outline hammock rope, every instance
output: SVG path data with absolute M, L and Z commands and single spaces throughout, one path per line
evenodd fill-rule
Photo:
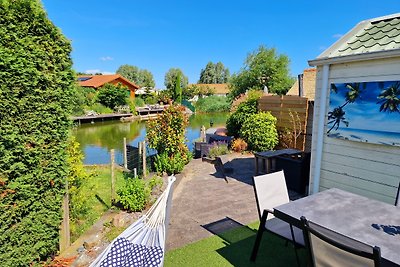
M 131 225 L 116 238 L 111 243 L 92 263 L 89 267 L 114 266 L 163 266 L 163 262 L 165 251 L 166 232 L 169 221 L 169 212 L 171 204 L 173 187 L 173 185 L 176 179 L 173 175 L 168 178 L 168 184 L 165 190 L 147 212 Z M 119 247 L 124 247 L 119 243 L 129 241 L 133 246 L 138 245 L 144 246 L 145 254 L 151 257 L 151 253 L 145 249 L 153 250 L 159 248 L 162 250 L 162 257 L 160 262 L 154 263 L 155 260 L 149 259 L 153 261 L 152 264 L 145 264 L 141 265 L 136 263 L 137 258 L 141 258 L 138 260 L 143 260 L 144 254 L 136 255 L 128 255 L 129 257 L 134 258 L 135 262 L 134 264 L 128 264 L 128 260 L 122 259 L 116 263 L 110 263 L 111 254 L 125 255 L 125 252 L 118 251 Z M 135 252 L 139 251 L 143 248 L 141 247 L 137 250 L 132 250 Z M 126 262 L 123 264 L 119 264 L 119 262 Z

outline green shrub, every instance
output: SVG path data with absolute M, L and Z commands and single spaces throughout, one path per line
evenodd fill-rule
M 183 112 L 185 108 L 181 106 L 171 105 L 160 115 L 156 119 L 152 119 L 147 122 L 147 139 L 149 143 L 149 147 L 156 149 L 158 153 L 156 160 L 156 168 L 159 173 L 166 172 L 169 174 L 181 172 L 185 164 L 189 162 L 191 153 L 190 155 L 187 145 L 185 143 L 186 140 L 185 135 L 186 128 L 188 124 L 188 117 Z
M 113 113 L 113 110 L 105 106 L 100 103 L 96 103 L 91 106 L 87 108 L 90 110 L 92 110 L 99 114 L 108 114 Z
M 158 101 L 158 97 L 154 94 L 148 93 L 150 94 L 145 95 L 144 98 L 144 102 L 147 104 L 152 105 L 157 103 Z
M 227 117 L 226 127 L 228 131 L 228 134 L 232 136 L 239 137 L 240 130 L 242 126 L 246 119 L 252 115 L 257 113 L 258 112 L 257 107 L 257 99 L 253 98 L 250 98 L 244 102 L 240 103 L 236 111 L 229 115 L 228 119 Z
M 128 104 L 130 112 L 134 115 L 136 115 L 136 108 L 135 101 L 133 99 L 129 99 L 127 104 Z
M 209 151 L 209 156 L 210 158 L 214 158 L 218 156 L 227 154 L 229 152 L 228 145 L 226 142 L 214 142 L 210 148 Z
M 276 123 L 277 119 L 268 112 L 260 112 L 260 113 L 252 115 L 246 119 L 240 131 L 241 137 L 247 142 L 250 149 L 254 151 L 259 151 L 272 150 L 278 143 L 278 134 L 276 128 Z
M 102 87 L 101 87 L 97 95 L 97 101 L 103 105 L 113 110 L 116 106 L 120 106 L 128 104 L 127 103 L 127 88 L 119 85 L 107 84 L 106 84 Z
M 85 110 L 87 110 L 89 106 L 93 105 L 97 94 L 96 95 L 96 90 L 93 88 L 87 87 L 83 87 L 76 85 L 75 88 L 75 93 L 72 101 L 73 103 L 73 115 L 80 116 L 78 115 L 83 115 Z
M 257 90 L 259 89 L 250 89 L 247 93 L 247 101 L 250 100 L 256 100 L 260 99 L 263 95 L 264 94 L 263 91 Z
M 80 219 L 85 216 L 88 212 L 90 208 L 87 204 L 88 200 L 87 192 L 92 191 L 93 187 L 88 185 L 93 184 L 93 182 L 88 181 L 93 178 L 93 174 L 88 172 L 83 165 L 83 154 L 79 147 L 79 143 L 75 139 L 75 137 L 70 137 L 69 145 L 67 149 L 68 156 L 67 161 L 69 165 L 68 180 L 68 186 L 70 198 L 70 212 L 71 220 L 75 221 Z
M 183 169 L 186 164 L 187 164 L 187 161 L 184 156 L 183 158 L 180 153 L 174 154 L 170 156 L 165 152 L 164 153 L 158 154 L 155 159 L 155 166 L 157 173 L 161 174 L 165 172 L 169 175 L 180 173 Z
M 119 197 L 119 201 L 126 210 L 133 211 L 142 211 L 145 207 L 149 199 L 150 195 L 150 189 L 146 185 L 146 184 L 143 180 L 135 178 L 130 178 L 126 180 L 125 185 L 122 189 L 118 190 L 117 193 Z
M 135 97 L 134 102 L 135 106 L 137 107 L 141 107 L 145 106 L 145 101 L 140 97 Z
M 167 90 L 161 90 L 157 96 L 159 104 L 160 103 L 167 104 L 171 101 L 172 97 L 171 91 Z
M 59 230 L 61 222 L 61 208 L 68 168 L 66 148 L 71 123 L 69 119 L 71 114 L 75 81 L 70 54 L 71 48 L 70 43 L 49 20 L 39 0 L 2 0 L 0 6 L 0 100 L 0 242 L 0 266 L 31 266 L 38 262 L 46 259 L 57 252 L 59 243 Z
M 163 185 L 163 181 L 162 178 L 155 176 L 153 177 L 148 181 L 148 185 L 150 189 L 151 190 L 152 190 L 158 186 L 162 186 Z
M 196 102 L 195 106 L 197 111 L 204 112 L 226 112 L 230 110 L 230 103 L 227 97 L 221 96 L 210 96 L 208 97 L 201 98 Z

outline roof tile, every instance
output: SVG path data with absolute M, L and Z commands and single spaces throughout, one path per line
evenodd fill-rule
M 130 84 L 137 89 L 140 87 L 137 85 L 120 75 L 118 74 L 115 74 L 111 75 L 85 75 L 77 77 L 79 78 L 83 78 L 87 77 L 91 79 L 82 81 L 78 81 L 80 86 L 87 87 L 92 87 L 97 88 L 102 86 L 107 83 L 109 83 L 117 79 L 121 79 Z
M 389 19 L 375 20 L 370 21 L 360 30 L 354 34 L 346 41 L 341 44 L 335 52 L 334 50 L 330 56 L 331 57 L 353 55 L 357 54 L 381 51 L 396 49 L 400 49 L 400 16 L 396 17 L 393 17 Z

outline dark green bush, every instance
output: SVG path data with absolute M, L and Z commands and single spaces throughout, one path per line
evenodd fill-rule
M 127 103 L 127 88 L 123 87 L 119 85 L 116 86 L 112 84 L 106 84 L 102 87 L 101 87 L 98 93 L 97 97 L 97 101 L 107 107 L 111 109 L 113 109 L 118 106 L 126 105 Z
M 277 119 L 268 112 L 261 112 L 257 114 L 254 114 L 247 118 L 241 128 L 240 133 L 241 137 L 248 143 L 249 149 L 255 151 L 259 151 L 272 150 L 278 143 L 278 134 L 276 128 L 276 123 Z
M 54 254 L 58 249 L 62 198 L 64 194 L 68 168 L 66 148 L 71 123 L 69 119 L 75 83 L 75 79 L 70 56 L 71 48 L 70 43 L 48 19 L 39 0 L 0 0 L 0 11 L 0 160 L 0 266 L 29 266 Z
M 232 136 L 239 137 L 239 133 L 242 126 L 246 119 L 250 116 L 257 113 L 258 112 L 257 107 L 257 99 L 253 98 L 249 98 L 247 101 L 240 103 L 236 111 L 229 115 L 228 119 L 227 117 L 226 127 L 228 131 L 228 134 Z
M 230 103 L 227 97 L 219 96 L 210 96 L 208 97 L 201 98 L 196 102 L 195 106 L 197 111 L 204 112 L 228 112 L 230 109 Z
M 135 178 L 130 178 L 126 180 L 125 185 L 122 189 L 118 190 L 117 193 L 119 197 L 119 201 L 126 210 L 133 211 L 142 211 L 145 207 L 149 199 L 151 191 L 147 184 L 143 180 Z

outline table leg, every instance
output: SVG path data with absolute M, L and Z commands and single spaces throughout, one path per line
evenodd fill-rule
M 266 163 L 264 158 L 261 159 L 262 163 L 262 168 L 261 169 L 264 174 L 266 170 Z
M 266 163 L 265 170 L 266 174 L 270 173 L 271 169 L 271 159 L 269 158 L 266 159 Z
M 259 171 L 258 158 L 259 157 L 255 156 L 255 175 L 258 175 Z

